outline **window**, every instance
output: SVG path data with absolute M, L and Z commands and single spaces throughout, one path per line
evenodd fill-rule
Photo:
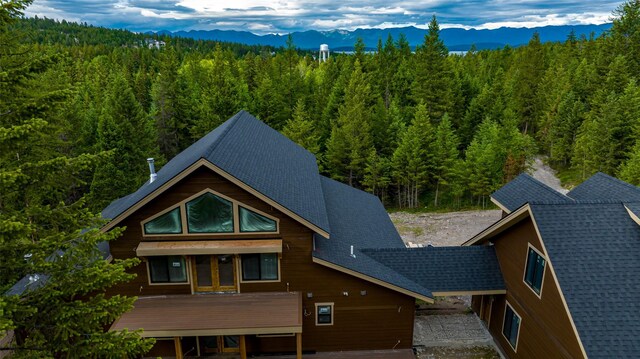
M 264 253 L 260 254 L 244 254 L 241 256 L 242 264 L 242 281 L 255 281 L 278 280 L 278 254 L 274 253 Z
M 180 208 L 178 207 L 166 213 L 161 215 L 154 219 L 144 224 L 144 230 L 145 234 L 177 234 L 182 233 L 182 229 Z
M 503 334 L 510 344 L 513 349 L 516 350 L 521 319 L 515 312 L 508 302 L 506 304 L 504 319 L 503 328 Z
M 325 325 L 333 325 L 333 309 L 334 303 L 316 303 L 316 325 L 320 326 Z
M 540 295 L 541 291 L 545 266 L 545 258 L 541 255 L 533 248 L 529 247 L 525 274 L 524 281 L 533 289 L 536 294 Z
M 276 232 L 277 228 L 276 225 L 276 221 L 242 207 L 239 207 L 240 225 L 240 232 Z
M 148 264 L 150 280 L 151 283 L 187 283 L 187 275 L 185 259 L 181 256 L 154 256 L 152 257 L 148 257 Z
M 234 232 L 233 219 L 233 210 L 232 203 L 222 198 L 210 193 L 205 194 L 191 201 L 186 203 L 188 229 L 189 233 L 227 233 Z

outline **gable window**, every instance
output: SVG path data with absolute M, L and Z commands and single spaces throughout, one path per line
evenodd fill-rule
M 152 256 L 148 258 L 148 264 L 150 283 L 187 283 L 187 276 L 186 263 L 184 257 L 180 256 Z
M 239 208 L 240 226 L 240 232 L 275 232 L 277 228 L 276 227 L 276 221 L 240 206 Z
M 542 286 L 544 272 L 546 261 L 544 257 L 532 247 L 529 247 L 528 251 L 525 275 L 524 280 L 529 286 L 536 294 L 540 295 Z
M 187 221 L 189 233 L 230 233 L 234 231 L 233 220 L 233 210 L 232 203 L 227 200 L 210 193 L 205 194 L 191 201 L 186 203 Z
M 273 281 L 279 279 L 278 260 L 278 253 L 262 253 L 260 254 L 245 254 L 241 255 L 242 267 L 242 281 Z
M 183 200 L 164 211 L 150 217 L 140 222 L 144 236 L 201 235 L 219 236 L 231 234 L 270 233 L 278 233 L 279 222 L 278 218 L 251 207 L 210 189 L 206 189 Z
M 333 325 L 333 309 L 334 303 L 316 303 L 316 325 L 318 326 L 329 325 Z
M 520 317 L 507 302 L 506 305 L 502 332 L 504 336 L 507 340 L 513 349 L 516 351 L 519 332 L 521 321 Z
M 178 207 L 166 213 L 161 215 L 150 221 L 144 224 L 144 230 L 145 234 L 178 234 L 182 233 L 182 227 L 181 218 L 180 207 Z

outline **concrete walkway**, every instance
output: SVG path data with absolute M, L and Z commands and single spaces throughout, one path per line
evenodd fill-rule
M 414 327 L 414 346 L 435 347 L 458 347 L 485 346 L 494 347 L 494 343 L 492 337 L 482 324 L 479 318 L 473 314 L 454 314 L 450 315 L 428 315 L 416 316 Z

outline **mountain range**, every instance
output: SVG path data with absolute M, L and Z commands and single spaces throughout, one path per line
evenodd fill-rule
M 588 38 L 592 34 L 597 36 L 611 28 L 612 23 L 599 25 L 575 25 L 549 26 L 533 28 L 512 28 L 504 27 L 496 29 L 474 30 L 476 29 L 449 28 L 441 30 L 440 36 L 450 51 L 467 51 L 473 44 L 478 49 L 493 49 L 507 46 L 516 47 L 527 43 L 535 32 L 539 33 L 542 42 L 557 41 L 565 41 L 572 30 L 579 37 L 583 35 Z M 340 30 L 324 31 L 311 30 L 291 33 L 296 47 L 303 49 L 318 49 L 320 44 L 328 44 L 333 51 L 351 51 L 358 37 L 362 38 L 368 49 L 375 49 L 379 38 L 385 41 L 390 33 L 396 41 L 400 34 L 404 34 L 412 47 L 423 43 L 427 30 L 414 27 L 405 27 L 401 28 L 375 29 L 357 29 L 353 31 Z M 259 35 L 246 31 L 220 30 L 202 30 L 180 31 L 174 32 L 163 30 L 156 34 L 197 39 L 240 43 L 250 45 L 267 45 L 276 47 L 285 46 L 288 35 L 275 34 Z M 155 31 L 147 34 L 155 34 Z

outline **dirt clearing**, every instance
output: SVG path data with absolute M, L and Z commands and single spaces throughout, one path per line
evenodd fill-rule
M 415 213 L 399 212 L 391 213 L 390 216 L 398 231 L 407 246 L 410 247 L 425 246 L 430 244 L 434 246 L 458 246 L 497 221 L 501 218 L 501 210 L 485 210 L 483 211 L 472 211 L 441 213 Z

